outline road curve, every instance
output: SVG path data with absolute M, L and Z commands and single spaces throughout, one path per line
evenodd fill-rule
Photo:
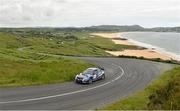
M 57 110 L 55 109 L 64 110 L 62 109 L 69 110 L 74 109 L 78 110 L 89 109 L 95 109 L 116 101 L 146 87 L 152 80 L 158 77 L 160 73 L 173 67 L 172 65 L 154 62 L 149 61 L 132 59 L 118 58 L 106 58 L 84 57 L 80 57 L 79 59 L 85 60 L 91 63 L 94 63 L 101 66 L 105 68 L 106 76 L 106 80 L 97 81 L 90 85 L 84 85 L 76 84 L 73 82 L 64 83 L 60 84 L 47 85 L 39 86 L 21 87 L 15 88 L 0 88 L 0 109 L 3 110 L 7 109 L 12 110 Z

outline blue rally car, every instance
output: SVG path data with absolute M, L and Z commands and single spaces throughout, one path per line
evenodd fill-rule
M 94 82 L 95 81 L 105 79 L 105 72 L 103 68 L 88 68 L 88 69 L 78 75 L 76 75 L 75 80 L 76 83 L 85 83 L 83 84 L 87 83 L 90 84 Z

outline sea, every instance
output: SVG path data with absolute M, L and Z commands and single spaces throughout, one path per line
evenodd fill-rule
M 133 43 L 139 46 L 145 47 L 149 49 L 153 49 L 159 52 L 170 55 L 174 57 L 178 60 L 180 60 L 180 33 L 170 32 L 126 32 L 128 33 L 124 33 L 120 36 L 127 39 L 128 39 L 128 41 Z

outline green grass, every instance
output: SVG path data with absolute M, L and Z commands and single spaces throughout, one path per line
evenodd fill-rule
M 66 33 L 68 34 L 61 32 L 55 32 L 54 36 L 40 35 L 28 32 L 21 32 L 17 34 L 4 32 L 0 32 L 0 44 L 1 48 L 0 50 L 4 48 L 7 49 L 15 50 L 15 49 L 23 47 L 31 47 L 24 50 L 26 50 L 30 52 L 35 52 L 35 53 L 39 52 L 52 54 L 63 55 L 69 55 L 88 56 L 112 56 L 106 52 L 104 51 L 107 50 L 119 50 L 128 49 L 126 48 L 132 49 L 137 48 L 136 46 L 132 46 L 115 44 L 110 40 L 106 38 L 96 37 L 98 36 L 91 37 L 90 34 L 84 32 L 80 32 Z M 1 51 L 0 51 L 1 54 L 3 52 Z
M 18 29 L 20 30 L 15 30 L 7 32 L 0 32 L 0 87 L 21 86 L 35 85 L 55 83 L 59 83 L 73 80 L 75 75 L 87 68 L 93 66 L 93 65 L 82 61 L 68 58 L 64 58 L 60 56 L 53 56 L 47 54 L 62 55 L 66 55 L 89 56 L 112 56 L 104 51 L 106 50 L 121 50 L 125 48 L 135 48 L 131 46 L 118 45 L 114 44 L 111 40 L 95 36 L 90 38 L 90 34 L 83 32 L 73 32 L 71 33 L 55 31 L 51 32 L 31 30 L 31 29 L 24 30 Z
M 93 36 L 95 37 L 88 38 L 83 41 L 85 41 L 101 49 L 106 50 L 117 51 L 127 49 L 137 49 L 137 47 L 135 46 L 129 45 L 125 45 L 115 44 L 114 42 L 107 38 L 97 37 L 99 36 Z
M 105 110 L 148 110 L 146 109 L 155 110 L 169 110 L 176 109 L 176 110 L 180 109 L 180 105 L 179 107 L 180 101 L 180 67 L 178 67 L 166 72 L 160 76 L 160 78 L 156 80 L 151 84 L 144 90 L 137 93 L 136 94 L 119 101 L 109 105 L 103 108 Z
M 63 41 L 62 40 L 63 44 L 56 44 L 42 45 L 38 45 L 34 46 L 30 49 L 27 50 L 33 52 L 31 51 L 46 53 L 61 55 L 69 55 L 86 56 L 110 56 L 110 54 L 106 53 L 105 50 L 121 50 L 129 48 L 137 48 L 134 46 L 118 45 L 113 43 L 111 40 L 105 38 L 97 37 L 89 37 L 89 35 L 87 34 L 77 34 L 77 33 L 74 35 L 80 35 L 77 37 L 81 38 L 79 40 L 71 41 Z M 55 44 L 57 41 L 59 40 L 55 40 Z
M 9 48 L 7 49 L 12 48 L 16 48 L 24 46 L 19 42 L 18 41 L 16 37 L 10 34 L 6 33 L 0 33 L 0 48 Z
M 70 59 L 60 58 L 52 60 L 46 60 L 37 62 L 22 60 L 11 60 L 3 58 L 0 58 L 0 87 L 19 86 L 36 85 L 43 84 L 58 83 L 62 82 L 71 81 L 74 79 L 75 75 L 86 69 L 86 68 L 94 66 L 95 65 L 89 64 L 80 60 Z

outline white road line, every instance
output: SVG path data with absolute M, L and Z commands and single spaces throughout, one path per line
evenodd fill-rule
M 123 68 L 115 64 L 113 64 L 111 65 L 118 66 L 118 68 L 122 71 L 121 75 L 114 79 L 110 81 L 100 85 L 90 88 L 82 90 L 75 91 L 67 93 L 66 93 L 55 95 L 43 97 L 35 98 L 22 100 L 12 101 L 0 102 L 0 104 L 16 103 L 27 102 L 40 100 L 52 98 L 60 97 L 69 95 L 83 92 L 98 88 L 109 84 L 119 79 L 124 75 L 124 71 Z

